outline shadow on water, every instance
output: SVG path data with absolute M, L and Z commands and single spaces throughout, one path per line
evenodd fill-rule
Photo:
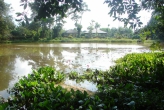
M 112 66 L 114 65 L 114 60 L 115 60 L 129 53 L 137 52 L 147 52 L 150 50 L 149 49 L 141 45 L 123 44 L 117 45 L 119 44 L 97 43 L 59 43 L 55 44 L 51 43 L 37 44 L 28 43 L 26 44 L 6 44 L 0 45 L 0 68 L 1 66 L 0 73 L 0 93 L 3 97 L 7 97 L 6 89 L 12 87 L 14 83 L 18 81 L 18 76 L 20 77 L 32 72 L 32 69 L 38 69 L 39 67 L 46 66 L 51 66 L 55 68 L 60 71 L 67 73 L 71 71 L 76 71 L 81 74 L 88 68 L 94 70 L 94 69 L 103 70 L 107 70 Z M 87 89 L 91 91 L 95 91 L 97 90 L 96 85 L 86 81 L 83 83 L 77 84 L 73 81 L 67 79 L 65 83 L 70 85 L 79 86 Z

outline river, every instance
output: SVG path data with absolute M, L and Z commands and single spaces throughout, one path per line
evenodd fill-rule
M 150 50 L 145 46 L 136 44 L 121 44 L 99 43 L 16 43 L 14 44 L 1 44 L 0 47 L 0 95 L 7 99 L 8 95 L 6 91 L 6 90 L 11 87 L 17 82 L 19 78 L 32 72 L 32 69 L 36 69 L 43 66 L 51 66 L 55 68 L 60 71 L 67 73 L 71 71 L 76 71 L 80 73 L 84 71 L 88 68 L 90 69 L 107 70 L 112 66 L 114 65 L 114 61 L 119 58 L 129 53 L 136 53 L 147 52 Z M 96 90 L 96 87 L 95 87 L 90 83 L 86 81 L 82 84 L 78 85 L 88 89 L 94 91 Z M 78 86 L 77 85 L 74 81 L 66 80 L 66 84 L 74 85 Z

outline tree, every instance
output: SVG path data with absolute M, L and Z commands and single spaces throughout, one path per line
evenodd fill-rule
M 63 24 L 62 23 L 58 23 L 58 24 L 54 26 L 53 31 L 53 38 L 60 37 L 61 39 L 62 34 L 62 30 Z
M 75 22 L 75 26 L 77 30 L 78 36 L 76 37 L 80 37 L 81 33 L 82 26 L 81 23 L 84 12 L 89 11 L 90 11 L 88 8 L 88 6 L 84 1 L 81 6 L 82 6 L 81 10 L 78 11 L 80 12 L 75 12 L 75 14 L 72 10 L 69 12 L 68 16 L 69 14 L 72 15 L 71 19 Z
M 105 32 L 107 32 L 107 37 L 110 37 L 110 28 L 101 28 L 99 29 Z
M 137 26 L 141 26 L 140 18 L 138 14 L 141 10 L 147 10 L 151 9 L 155 11 L 156 15 L 158 12 L 157 19 L 162 21 L 164 17 L 164 1 L 162 0 L 140 0 L 140 2 L 139 2 L 135 0 L 105 0 L 104 4 L 105 3 L 109 5 L 107 6 L 110 7 L 110 13 L 109 11 L 110 16 L 114 17 L 114 18 L 124 22 L 126 26 L 129 23 L 131 27 L 135 28 Z M 41 19 L 39 18 L 44 18 L 56 15 L 60 15 L 63 17 L 67 16 L 66 15 L 66 12 L 70 9 L 74 10 L 76 12 L 82 10 L 82 5 L 83 1 L 81 0 L 46 0 L 46 2 L 43 0 L 34 0 L 33 2 L 36 7 L 37 15 L 35 18 Z M 28 4 L 29 4 L 31 0 L 21 0 L 22 2 L 22 4 L 20 5 L 24 6 L 24 8 L 25 10 Z M 126 14 L 127 16 L 123 18 L 122 14 Z
M 82 25 L 77 23 L 75 23 L 76 28 L 77 26 L 78 36 L 76 37 L 80 37 L 81 33 Z
M 65 21 L 64 20 L 62 17 L 63 16 L 57 15 L 59 16 L 55 16 L 55 26 L 53 28 L 53 38 L 59 37 L 63 37 L 62 36 L 63 25 L 67 22 Z
M 54 18 L 50 17 L 52 18 L 41 19 L 40 23 L 41 21 L 41 29 L 42 27 L 41 33 L 41 37 L 44 38 L 50 38 L 51 40 L 52 35 L 51 37 L 52 29 L 53 25 L 54 27 Z
M 96 21 L 92 20 L 91 21 L 90 26 L 87 27 L 87 28 L 89 31 L 89 36 L 92 37 L 92 32 L 94 28 L 94 22 Z
M 137 29 L 137 27 L 140 27 L 142 23 L 140 20 L 140 17 L 138 13 L 143 10 L 153 10 L 152 17 L 150 21 L 147 26 L 146 26 L 142 29 L 138 31 L 143 33 L 141 34 L 144 35 L 149 35 L 149 37 L 154 37 L 158 36 L 158 38 L 164 40 L 163 35 L 164 37 L 164 32 L 161 30 L 164 30 L 164 0 L 140 0 L 140 2 L 136 0 L 105 0 L 105 3 L 111 8 L 110 13 L 109 11 L 110 16 L 114 17 L 114 20 L 118 20 L 124 22 L 125 26 L 129 25 L 132 28 Z M 149 34 L 144 34 L 147 33 Z M 146 38 L 147 40 L 147 37 Z
M 156 39 L 164 40 L 164 36 L 163 38 L 164 34 L 164 31 L 163 33 L 164 27 L 164 23 L 161 23 L 164 21 L 160 20 L 160 22 L 157 18 L 156 20 L 157 15 L 156 17 L 157 13 L 156 15 L 155 12 L 152 12 L 152 15 L 149 22 L 148 23 L 148 24 L 141 29 L 140 28 L 140 32 L 148 32 L 149 33 L 150 32 L 149 36 L 148 36 L 145 38 Z
M 71 18 L 75 23 L 77 23 L 79 19 L 83 18 L 82 17 L 76 13 L 74 13 Z
M 164 1 L 162 0 L 140 0 L 140 2 L 136 0 L 104 0 L 105 2 L 103 3 L 108 4 L 108 7 L 110 7 L 110 11 L 109 13 L 114 19 L 115 20 L 123 21 L 125 26 L 129 26 L 132 28 L 136 29 L 142 25 L 142 22 L 140 21 L 140 17 L 138 13 L 142 10 L 154 10 L 153 17 L 157 20 L 158 24 L 162 24 L 158 30 L 163 30 L 164 28 Z M 61 15 L 62 17 L 66 17 L 67 12 L 71 9 L 75 11 L 76 12 L 81 11 L 83 1 L 81 0 L 46 0 L 46 2 L 43 0 L 34 0 L 33 2 L 36 7 L 37 17 L 36 15 L 35 20 L 38 19 L 49 17 L 56 15 Z M 28 5 L 30 0 L 21 0 L 22 2 L 22 7 L 23 5 L 25 10 L 27 6 Z
M 160 21 L 157 19 L 156 20 L 157 14 L 157 12 L 156 14 L 153 10 L 152 15 L 147 25 L 142 28 L 139 29 L 135 31 L 135 36 L 137 36 L 141 39 L 139 40 L 145 41 L 143 40 L 151 39 L 156 40 L 156 39 L 160 40 L 164 40 L 164 36 L 163 38 L 164 34 L 164 31 L 163 33 L 164 28 L 164 24 Z
M 5 3 L 4 0 L 0 0 L 0 39 L 3 40 L 4 40 L 10 37 L 10 33 L 13 28 L 14 30 L 15 25 L 14 27 L 14 24 L 12 20 L 12 16 L 9 15 L 9 12 L 11 8 L 10 5 Z
M 82 9 L 81 14 L 81 16 L 80 25 L 81 23 L 84 12 L 90 11 L 90 9 L 89 9 L 87 4 L 84 2 L 83 1 L 82 6 L 81 11 Z
M 63 24 L 66 22 L 63 19 L 63 17 L 68 17 L 66 16 L 72 15 L 72 20 L 76 21 L 75 22 L 75 24 L 79 24 L 77 25 L 75 25 L 79 34 L 77 35 L 80 35 L 82 26 L 79 26 L 82 24 L 77 22 L 80 22 L 80 19 L 82 19 L 82 16 L 84 12 L 89 10 L 87 5 L 86 3 L 81 1 L 82 0 L 65 0 L 67 1 L 59 0 L 46 0 L 46 2 L 42 1 L 34 0 L 35 1 L 25 0 L 21 0 L 22 2 L 22 4 L 20 5 L 24 6 L 24 8 L 25 10 L 27 6 L 30 6 L 32 13 L 31 18 L 36 20 L 37 21 L 42 20 L 46 20 L 47 18 L 51 18 L 55 17 L 55 21 L 56 23 L 54 27 L 53 32 L 56 32 L 52 34 L 55 35 L 52 37 L 60 37 L 58 36 L 60 32 L 57 32 L 62 30 Z M 27 16 L 22 14 L 25 14 L 23 13 L 16 13 L 20 16 Z M 40 10 L 43 10 L 41 13 Z M 40 6 L 40 7 L 38 6 L 39 4 Z M 42 15 L 39 14 L 42 13 Z M 51 9 L 48 9 L 49 8 Z
M 97 37 L 97 29 L 100 28 L 100 25 L 97 21 L 95 24 L 96 34 Z
M 80 15 L 77 14 L 79 13 L 74 13 L 71 18 L 75 23 L 75 25 L 78 35 L 77 37 L 80 37 L 81 29 L 82 29 L 82 25 L 79 23 L 77 22 L 83 17 Z
M 40 23 L 40 29 L 39 27 L 40 31 L 40 32 L 39 36 L 42 38 L 46 38 L 49 39 L 53 38 L 53 29 L 51 28 L 54 28 L 54 24 L 59 24 L 57 22 L 61 19 L 60 16 L 53 16 L 55 17 L 43 18 L 45 19 L 41 18 L 43 19 L 39 19 L 36 21 L 34 21 Z M 36 7 L 37 7 L 34 2 L 30 2 L 29 5 L 30 9 L 31 7 L 32 12 L 30 20 L 34 20 L 32 19 L 36 18 L 37 14 L 37 10 Z
M 105 3 L 109 5 L 107 6 L 111 8 L 110 13 L 109 11 L 110 16 L 114 17 L 115 20 L 123 21 L 125 25 L 131 24 L 130 25 L 130 27 L 134 28 L 139 27 L 141 26 L 142 22 L 140 20 L 140 16 L 137 14 L 142 10 L 154 10 L 154 11 L 153 15 L 155 16 L 157 20 L 163 24 L 164 24 L 164 1 L 162 0 L 140 0 L 140 2 L 139 2 L 135 0 L 105 0 Z M 124 18 L 123 15 L 126 15 Z
M 89 35 L 91 38 L 92 34 L 92 30 L 95 29 L 91 26 L 87 27 L 87 28 L 89 31 Z
M 67 11 L 68 13 L 69 9 L 73 10 L 75 12 L 79 11 L 80 9 L 81 11 L 83 1 L 81 0 L 21 0 L 21 6 L 23 6 L 24 10 L 22 13 L 17 13 L 20 15 L 25 17 L 27 15 L 24 12 L 31 3 L 33 3 L 33 5 L 37 13 L 36 17 L 35 15 L 35 20 L 37 20 L 43 18 L 45 19 L 46 18 L 52 17 L 58 15 L 60 15 L 62 18 L 67 16 Z
M 108 33 L 108 37 L 121 38 L 132 38 L 133 33 L 132 29 L 130 29 L 126 27 L 127 28 L 123 27 L 118 27 L 120 28 L 110 28 L 112 29 L 106 28 L 101 28 L 100 30 L 104 31 Z
M 148 37 L 149 35 L 150 37 L 151 32 L 149 31 L 145 31 L 139 34 L 140 38 L 140 39 L 143 43 Z

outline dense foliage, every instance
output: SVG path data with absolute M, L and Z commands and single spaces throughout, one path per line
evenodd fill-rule
M 124 109 L 128 110 L 133 109 L 133 110 L 146 109 L 144 110 L 156 109 L 160 110 L 164 109 L 164 100 L 163 102 L 164 96 L 164 89 L 163 91 L 164 84 L 163 80 L 164 76 L 163 72 L 164 62 L 164 53 L 146 53 L 142 54 L 131 54 L 127 55 L 121 59 L 118 60 L 116 66 L 112 67 L 110 71 L 103 72 L 99 71 L 91 72 L 86 72 L 86 74 L 79 76 L 75 73 L 70 73 L 70 78 L 75 79 L 78 81 L 81 81 L 85 79 L 95 82 L 98 86 L 98 91 L 97 95 L 102 99 L 105 105 L 114 109 Z
M 116 109 L 125 110 L 137 110 L 141 109 L 148 110 L 163 110 L 164 108 L 164 74 L 163 68 L 164 68 L 164 52 L 159 52 L 157 53 L 144 53 L 142 54 L 138 53 L 129 54 L 122 58 L 116 61 L 118 63 L 108 71 L 104 71 L 106 72 L 95 70 L 96 71 L 87 70 L 84 74 L 80 75 L 76 72 L 72 72 L 68 75 L 70 79 L 74 79 L 78 82 L 82 81 L 87 80 L 91 81 L 97 84 L 98 90 L 96 93 L 91 96 L 86 92 L 82 92 L 78 90 L 77 91 L 73 90 L 73 89 L 69 91 L 61 87 L 56 84 L 63 81 L 65 77 L 65 74 L 58 72 L 50 67 L 44 67 L 39 69 L 26 77 L 21 78 L 18 83 L 16 83 L 14 87 L 9 91 L 12 96 L 13 97 L 6 102 L 3 100 L 0 101 L 1 105 L 0 106 L 1 109 L 5 108 L 16 109 L 23 109 L 21 110 L 27 109 L 31 110 L 35 109 L 62 109 L 60 110 L 68 109 L 87 110 L 85 109 L 94 110 L 100 110 L 98 109 L 107 110 L 111 109 L 116 110 Z
M 37 70 L 39 71 L 33 71 L 33 73 L 28 75 L 27 77 L 23 77 L 23 78 L 19 80 L 19 82 L 15 84 L 14 88 L 13 88 L 8 92 L 12 95 L 12 99 L 8 99 L 8 102 L 4 102 L 4 99 L 0 100 L 0 109 L 8 109 L 13 110 L 17 109 L 22 110 L 52 110 L 54 109 L 63 110 L 70 109 L 68 110 L 81 109 L 96 109 L 100 108 L 101 109 L 103 107 L 102 102 L 102 100 L 97 97 L 92 97 L 88 95 L 86 91 L 82 92 L 78 90 L 76 92 L 72 89 L 69 91 L 57 85 L 59 83 L 63 81 L 66 75 L 55 70 L 51 67 L 44 67 L 39 69 Z
M 164 2 L 163 0 L 145 0 L 147 1 L 143 0 L 138 1 L 136 0 L 119 0 L 121 1 L 115 0 L 105 0 L 105 3 L 109 5 L 107 6 L 111 8 L 110 13 L 109 11 L 110 16 L 113 16 L 114 18 L 120 20 L 118 21 L 122 21 L 126 24 L 124 25 L 131 24 L 129 25 L 133 28 L 136 28 L 136 26 L 140 27 L 142 23 L 140 21 L 140 15 L 138 13 L 143 10 L 153 10 L 155 12 L 154 15 L 155 16 L 156 16 L 159 22 L 162 22 L 164 17 L 163 8 L 164 10 L 163 6 Z M 122 15 L 125 15 L 126 13 L 127 15 L 123 17 Z
M 140 0 L 140 2 L 139 2 L 135 0 L 104 0 L 104 3 L 108 4 L 108 7 L 110 7 L 110 13 L 109 11 L 110 16 L 114 17 L 114 18 L 124 22 L 126 26 L 128 24 L 130 24 L 134 29 L 137 25 L 138 26 L 140 27 L 142 23 L 140 22 L 140 18 L 138 14 L 141 10 L 146 10 L 150 9 L 155 10 L 155 13 L 158 14 L 157 17 L 158 20 L 161 21 L 163 20 L 164 16 L 163 6 L 164 2 L 161 0 L 150 0 L 144 1 L 146 0 Z M 81 0 L 56 0 L 50 0 L 42 1 L 34 0 L 33 2 L 36 8 L 35 9 L 37 13 L 36 19 L 37 18 L 44 18 L 53 16 L 58 14 L 64 17 L 65 16 L 67 11 L 69 11 L 69 9 L 72 9 L 76 11 L 82 11 L 82 5 L 83 1 Z M 31 0 L 21 0 L 22 2 L 22 7 L 23 5 L 25 10 L 29 4 L 32 2 L 29 1 Z M 122 14 L 127 14 L 127 16 L 123 18 Z
M 83 23 L 82 25 L 81 22 L 83 15 L 86 11 L 89 11 L 88 5 L 86 3 L 79 0 L 72 1 L 72 0 L 65 1 L 59 0 L 58 1 L 52 0 L 53 1 L 48 0 L 45 2 L 36 0 L 32 1 L 28 0 L 21 0 L 21 6 L 23 6 L 24 11 L 21 13 L 17 13 L 17 17 L 19 17 L 15 20 L 20 24 L 16 27 L 15 28 L 11 18 L 11 16 L 9 16 L 10 6 L 7 4 L 2 0 L 1 0 L 0 5 L 1 9 L 0 14 L 1 14 L 0 19 L 0 40 L 22 41 L 38 41 L 38 40 L 42 41 L 56 39 L 64 37 L 64 36 L 70 38 L 73 36 L 71 35 L 65 36 L 65 31 L 63 28 L 65 22 L 63 18 L 64 17 L 72 16 L 71 17 L 71 18 L 75 23 L 75 25 L 77 33 L 76 37 L 80 38 L 86 36 L 82 32 Z M 146 26 L 142 29 L 136 30 L 135 34 L 133 34 L 132 30 L 124 27 L 114 28 L 109 28 L 110 23 L 109 25 L 108 23 L 108 28 L 104 27 L 100 29 L 108 33 L 104 37 L 108 38 L 113 37 L 118 39 L 123 38 L 132 38 L 139 39 L 142 41 L 149 39 L 151 39 L 155 40 L 159 38 L 160 40 L 163 39 L 163 27 L 162 14 L 160 10 L 162 9 L 161 2 L 158 11 L 154 6 L 150 8 L 154 10 L 152 18 L 148 24 L 147 26 Z M 132 27 L 135 27 L 135 22 L 134 24 L 132 19 L 137 19 L 137 24 L 138 22 L 141 26 L 141 22 L 139 21 L 139 17 L 136 17 L 136 15 L 142 8 L 144 9 L 148 9 L 149 5 L 144 5 L 142 0 L 141 4 L 137 3 L 133 0 L 125 1 L 120 1 L 112 0 L 114 1 L 106 0 L 105 1 L 105 3 L 107 3 L 111 9 L 110 13 L 112 17 L 113 17 L 128 24 L 129 23 L 133 25 Z M 95 28 L 96 32 L 95 36 L 101 37 L 103 37 L 98 35 L 97 31 L 100 30 L 97 28 L 100 28 L 101 24 L 97 23 L 92 20 L 90 24 L 88 24 L 88 29 L 89 33 L 90 34 L 86 35 L 92 37 L 92 32 Z M 129 14 L 128 18 L 123 18 L 121 19 L 119 15 L 125 13 Z M 26 12 L 27 6 L 31 11 L 32 12 L 31 16 L 27 15 L 26 16 Z M 40 13 L 40 10 L 43 10 L 44 8 L 45 13 Z M 38 20 L 34 21 L 35 17 Z M 155 3 L 154 1 L 152 4 Z
M 128 38 L 133 39 L 134 38 L 132 29 L 120 27 L 116 28 L 110 28 L 112 29 L 108 28 L 101 28 L 100 30 L 107 32 L 107 37 L 112 38 L 118 38 L 116 39 L 124 38 Z
M 105 3 L 109 5 L 107 6 L 111 8 L 110 13 L 109 11 L 110 16 L 114 17 L 115 21 L 116 19 L 123 22 L 124 22 L 125 26 L 129 25 L 131 27 L 136 29 L 137 28 L 141 27 L 142 22 L 140 20 L 140 16 L 139 12 L 143 10 L 153 11 L 152 14 L 152 16 L 149 22 L 145 27 L 138 30 L 137 30 L 139 34 L 135 36 L 137 36 L 141 37 L 141 41 L 144 37 L 144 39 L 150 38 L 155 39 L 159 38 L 157 39 L 163 40 L 163 35 L 164 35 L 163 31 L 164 27 L 164 1 L 162 0 L 139 0 L 141 1 L 133 0 L 105 0 Z
M 150 20 L 147 25 L 140 29 L 136 30 L 135 35 L 141 36 L 140 37 L 140 38 L 145 40 L 146 39 L 155 39 L 162 40 L 163 42 L 164 38 L 163 36 L 164 34 L 163 30 L 164 28 L 164 23 L 163 25 L 162 21 L 160 21 L 156 18 L 159 18 L 157 16 L 158 14 L 154 11 L 152 12 L 153 14 L 150 19 Z
M 0 40 L 5 40 L 10 38 L 11 36 L 10 31 L 11 33 L 12 28 L 13 30 L 15 26 L 14 25 L 13 20 L 12 22 L 12 17 L 9 13 L 11 7 L 10 6 L 10 5 L 5 3 L 4 0 L 0 0 Z
M 52 17 L 58 15 L 63 16 L 61 17 L 65 17 L 67 16 L 66 14 L 70 9 L 74 11 L 75 12 L 81 10 L 81 8 L 82 0 L 65 0 L 67 1 L 61 0 L 36 0 L 32 1 L 28 0 L 21 0 L 21 6 L 25 7 L 23 8 L 26 9 L 28 5 L 33 4 L 34 10 L 36 10 L 36 14 L 35 19 L 38 20 L 36 19 L 47 18 Z M 18 13 L 16 14 L 24 16 L 26 17 L 26 15 L 24 15 L 23 11 L 22 13 Z

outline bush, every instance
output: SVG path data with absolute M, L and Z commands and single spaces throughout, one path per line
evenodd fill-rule
M 72 89 L 69 91 L 65 89 L 60 86 L 55 85 L 55 83 L 59 83 L 63 81 L 65 77 L 65 75 L 64 74 L 57 71 L 50 67 L 44 67 L 37 70 L 38 71 L 33 71 L 33 73 L 28 75 L 27 77 L 24 76 L 23 78 L 19 80 L 19 82 L 15 84 L 14 89 L 13 87 L 10 91 L 11 96 L 12 94 L 12 99 L 9 99 L 8 102 L 1 101 L 0 104 L 0 108 L 24 110 L 63 110 L 86 109 L 91 108 L 95 109 L 99 108 L 100 109 L 103 107 L 102 102 L 97 96 L 93 97 L 91 97 L 84 91 L 85 92 L 78 91 L 80 90 L 75 91 Z
M 73 110 L 87 110 L 85 109 L 94 110 L 129 110 L 163 110 L 164 108 L 164 63 L 164 53 L 161 52 L 157 53 L 142 53 L 129 54 L 122 58 L 116 61 L 118 63 L 108 71 L 104 71 L 106 72 L 96 70 L 94 71 L 87 71 L 83 73 L 85 74 L 80 75 L 75 72 L 71 72 L 68 76 L 72 79 L 76 79 L 77 83 L 79 81 L 88 80 L 94 82 L 98 87 L 98 91 L 92 96 L 88 95 L 87 92 L 75 91 L 72 89 L 69 91 L 55 84 L 64 81 L 65 75 L 61 73 L 50 67 L 44 67 L 39 69 L 26 77 L 21 78 L 10 91 L 11 96 L 12 94 L 12 99 L 9 99 L 8 102 L 0 101 L 0 108 L 6 108 L 34 110 L 51 110 L 55 109 L 64 110 L 68 109 Z
M 141 110 L 139 109 L 150 110 L 154 109 L 163 110 L 164 108 L 164 68 L 164 53 L 139 53 L 129 54 L 122 58 L 116 61 L 117 63 L 116 65 L 112 67 L 109 71 L 104 72 L 96 70 L 97 71 L 87 73 L 80 76 L 76 76 L 76 80 L 82 80 L 86 79 L 95 82 L 98 86 L 98 90 L 96 95 L 102 100 L 103 100 L 103 104 L 108 108 L 105 109 L 110 109 L 131 110 Z
M 108 73 L 108 77 L 104 77 L 105 82 L 106 86 L 99 85 L 99 96 L 105 100 L 109 101 L 113 100 L 112 104 L 118 108 L 119 109 L 130 109 L 137 110 L 141 109 L 148 110 L 156 109 L 160 110 L 164 109 L 164 79 L 164 53 L 142 53 L 144 54 L 138 53 L 134 53 L 136 54 L 129 54 L 122 58 L 117 61 L 117 65 L 111 68 L 110 72 Z M 107 101 L 106 104 L 108 103 Z

